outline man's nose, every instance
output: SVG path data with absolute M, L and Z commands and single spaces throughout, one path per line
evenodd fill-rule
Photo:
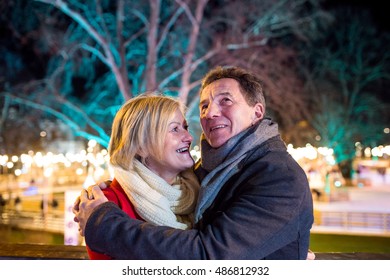
M 210 103 L 207 108 L 205 112 L 205 117 L 208 118 L 212 118 L 220 115 L 220 111 L 218 105 L 214 103 Z

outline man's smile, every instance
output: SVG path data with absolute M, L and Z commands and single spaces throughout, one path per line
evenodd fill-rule
M 217 129 L 223 128 L 227 127 L 227 125 L 221 124 L 222 125 L 218 125 L 211 127 L 209 131 L 211 132 Z

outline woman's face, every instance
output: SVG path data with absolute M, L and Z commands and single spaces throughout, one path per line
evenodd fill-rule
M 194 161 L 190 154 L 190 147 L 193 139 L 189 132 L 187 123 L 181 111 L 178 109 L 168 123 L 168 131 L 165 138 L 163 152 L 164 157 L 162 160 L 158 160 L 151 156 L 148 156 L 146 161 L 147 167 L 170 183 L 174 181 L 177 175 L 181 172 L 193 166 Z

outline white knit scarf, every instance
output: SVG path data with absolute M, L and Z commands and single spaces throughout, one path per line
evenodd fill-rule
M 199 188 L 199 183 L 197 177 L 193 172 L 192 168 L 180 173 L 178 182 L 172 185 L 168 184 L 164 179 L 160 177 L 149 169 L 138 160 L 134 160 L 134 169 L 128 171 L 118 166 L 112 166 L 114 171 L 114 175 L 116 179 L 122 187 L 134 206 L 138 214 L 146 221 L 156 225 L 161 225 L 181 229 L 186 229 L 192 227 L 193 223 L 193 213 L 197 199 Z

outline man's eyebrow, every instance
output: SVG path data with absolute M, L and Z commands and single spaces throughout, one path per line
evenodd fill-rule
M 229 92 L 222 92 L 215 95 L 218 96 L 222 96 L 220 95 L 225 96 L 231 96 L 233 95 Z
M 200 100 L 199 105 L 200 106 L 208 102 L 207 101 L 205 98 L 204 100 Z
M 232 97 L 232 94 L 230 92 L 226 91 L 227 92 L 222 92 L 215 94 L 214 98 L 215 97 L 224 96 L 228 96 Z M 203 99 L 205 100 L 200 100 L 199 105 L 204 105 L 202 104 L 207 103 L 207 99 Z

